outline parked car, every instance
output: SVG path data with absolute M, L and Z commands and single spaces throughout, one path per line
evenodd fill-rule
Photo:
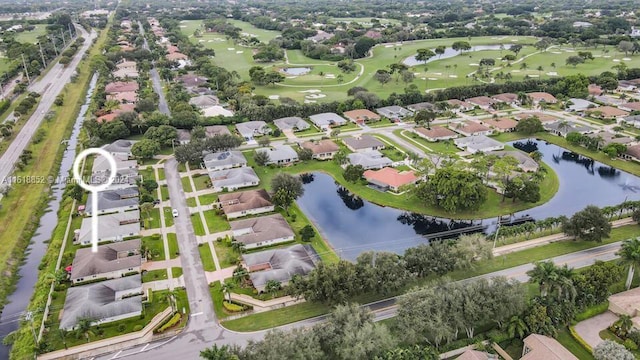
M 172 214 L 174 218 L 179 216 L 179 214 L 178 210 L 174 208 L 172 211 Z

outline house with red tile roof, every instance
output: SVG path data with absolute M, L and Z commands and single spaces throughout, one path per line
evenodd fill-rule
M 492 134 L 493 130 L 488 127 L 476 122 L 472 121 L 465 121 L 460 123 L 450 125 L 451 129 L 465 136 L 482 135 L 488 136 Z
M 590 109 L 585 110 L 590 116 L 602 119 L 612 120 L 616 120 L 629 115 L 629 112 L 620 109 L 615 107 L 609 106 L 603 106 L 601 107 Z
M 503 94 L 499 94 L 492 96 L 492 100 L 493 99 L 498 102 L 501 102 L 509 104 L 517 104 L 518 102 L 518 95 L 514 93 L 501 93 Z
M 631 102 L 623 104 L 622 104 L 618 106 L 619 109 L 630 112 L 636 111 L 640 111 L 640 102 Z
M 495 119 L 491 118 L 481 120 L 481 124 L 487 125 L 492 128 L 499 132 L 510 132 L 515 131 L 518 122 L 512 119 L 501 117 L 503 118 L 497 118 Z
M 447 100 L 447 102 L 452 109 L 462 111 L 468 111 L 473 110 L 475 106 L 467 102 L 456 99 L 449 99 L 451 100 Z
M 119 92 L 108 94 L 106 97 L 107 100 L 115 100 L 119 102 L 124 104 L 128 103 L 132 104 L 137 102 L 137 93 L 134 91 L 125 91 L 123 92 Z
M 370 183 L 383 189 L 396 192 L 403 186 L 416 183 L 419 179 L 412 171 L 405 171 L 401 172 L 393 168 L 387 167 L 377 170 L 366 170 L 363 175 L 366 180 Z
M 357 110 L 345 111 L 343 114 L 346 118 L 355 123 L 362 124 L 368 122 L 375 122 L 381 120 L 381 116 L 369 110 L 365 109 L 355 109 Z
M 603 89 L 599 86 L 595 84 L 590 84 L 588 87 L 588 89 L 589 95 L 594 96 L 598 96 L 602 95 L 603 91 Z
M 523 113 L 515 114 L 514 117 L 519 120 L 527 119 L 533 117 L 537 117 L 542 123 L 546 123 L 555 122 L 561 119 L 541 112 L 532 112 L 530 113 Z
M 187 60 L 188 58 L 188 56 L 179 52 L 175 52 L 166 55 L 166 59 L 170 61 Z
M 548 93 L 544 92 L 531 92 L 533 93 L 529 93 L 526 95 L 530 98 L 534 105 L 536 105 L 540 103 L 540 102 L 544 102 L 548 104 L 554 104 L 558 102 L 558 100 L 552 95 Z
M 485 96 L 477 96 L 479 97 L 474 97 L 466 99 L 466 103 L 467 102 L 475 106 L 477 106 L 483 109 L 488 110 L 496 101 L 493 99 L 489 97 Z
M 121 92 L 134 92 L 138 90 L 139 86 L 137 82 L 133 81 L 124 82 L 122 81 L 117 81 L 106 84 L 105 89 L 105 93 L 109 94 Z
M 436 142 L 442 140 L 446 140 L 453 139 L 458 137 L 457 133 L 445 127 L 441 126 L 433 126 L 429 129 L 422 127 L 417 127 L 412 130 L 419 136 L 431 142 Z

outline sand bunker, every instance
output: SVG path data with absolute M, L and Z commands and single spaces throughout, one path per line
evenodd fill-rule
M 305 98 L 304 103 L 316 103 L 318 102 L 314 100 L 310 100 L 306 99 Z
M 513 70 L 510 72 L 514 73 L 518 73 L 521 71 L 519 70 Z
M 301 93 L 318 93 L 322 91 L 318 89 L 308 89 L 310 90 L 298 91 Z
M 621 60 L 625 61 L 631 61 L 631 58 L 626 58 L 626 57 Z
M 618 59 L 613 59 L 613 62 L 619 62 L 622 60 Z
M 532 75 L 527 75 L 531 78 L 537 78 L 540 76 L 536 74 L 530 74 Z
M 427 78 L 430 80 L 439 80 L 436 78 Z M 423 79 L 424 79 L 424 78 L 423 77 Z
M 479 64 L 477 63 L 471 63 L 468 65 L 473 66 L 479 66 Z
M 278 95 L 271 95 L 267 97 L 272 100 L 276 100 L 280 98 L 280 96 Z
M 432 73 L 435 75 L 442 75 L 442 73 L 436 72 L 437 73 Z
M 551 76 L 558 76 L 558 73 L 556 72 L 547 72 L 546 75 Z
M 318 99 L 326 97 L 326 95 L 324 94 L 312 94 L 304 96 L 306 97 L 304 98 L 308 99 Z
M 294 79 L 298 77 L 296 76 L 288 76 L 284 78 L 288 79 Z
M 236 51 L 236 54 L 241 54 L 244 52 L 242 51 Z
M 459 76 L 455 75 L 449 75 L 449 78 L 456 78 Z
M 394 46 L 395 45 L 390 44 L 389 45 L 385 45 L 385 48 L 390 48 Z
M 554 54 L 561 54 L 561 52 L 557 51 L 554 51 L 550 53 Z
M 226 48 L 230 51 L 235 51 L 235 48 Z

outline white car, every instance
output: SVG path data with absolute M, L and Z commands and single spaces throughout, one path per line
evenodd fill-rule
M 174 218 L 177 217 L 178 217 L 179 213 L 177 209 L 173 209 L 172 212 L 172 214 Z

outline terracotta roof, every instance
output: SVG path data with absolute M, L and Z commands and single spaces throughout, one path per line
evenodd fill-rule
M 166 59 L 171 61 L 184 60 L 188 59 L 188 56 L 184 54 L 178 52 L 174 52 L 166 55 Z
M 476 105 L 481 106 L 489 106 L 496 102 L 495 100 L 486 96 L 477 96 L 479 97 L 475 97 L 466 99 L 466 102 Z
M 458 357 L 457 356 L 456 360 L 486 360 L 490 359 L 488 354 L 484 352 L 468 349 L 470 350 L 467 350 Z
M 222 207 L 223 211 L 227 214 L 242 211 L 257 209 L 272 206 L 271 199 L 268 193 L 263 189 L 258 190 L 253 190 L 227 194 L 223 194 L 219 195 L 218 200 Z
M 381 117 L 377 114 L 369 110 L 365 109 L 356 109 L 358 110 L 353 110 L 344 112 L 343 115 L 347 118 L 355 122 L 357 121 L 374 120 L 379 120 Z
M 498 101 L 501 102 L 510 103 L 514 102 L 518 99 L 518 95 L 514 93 L 501 93 L 503 94 L 499 94 L 492 96 L 493 99 Z
M 595 84 L 590 84 L 588 87 L 589 96 L 590 95 L 598 96 L 600 95 L 604 92 L 603 91 L 601 87 Z
M 623 106 L 633 111 L 640 111 L 640 102 L 631 102 L 620 106 Z
M 466 121 L 459 124 L 454 125 L 456 130 L 460 131 L 461 132 L 472 134 L 480 132 L 482 132 L 490 130 L 490 128 L 473 121 Z
M 110 114 L 103 115 L 97 118 L 97 122 L 102 123 L 110 122 L 114 120 L 119 114 L 113 113 L 108 113 Z
M 319 154 L 326 153 L 335 152 L 339 151 L 339 146 L 332 141 L 328 139 L 317 141 L 307 141 L 301 144 L 300 146 L 306 149 L 310 149 L 314 154 Z
M 107 95 L 107 100 L 115 100 L 121 102 L 126 102 L 135 103 L 137 100 L 137 93 L 134 91 L 127 91 L 123 92 L 119 92 L 110 94 Z
M 379 39 L 383 36 L 382 35 L 380 32 L 371 30 L 369 30 L 362 36 L 368 37 L 374 39 Z
M 113 113 L 120 114 L 126 112 L 134 112 L 135 110 L 135 104 L 120 104 L 118 108 L 114 110 L 113 109 Z
M 536 334 L 532 334 L 523 340 L 526 347 L 528 347 L 530 351 L 521 358 L 521 360 L 579 360 L 575 356 L 560 344 L 557 340 L 543 335 Z
M 112 82 L 107 84 L 105 87 L 105 91 L 107 94 L 119 92 L 137 91 L 139 87 L 137 82 L 133 81 L 126 82 L 120 81 L 115 81 L 117 82 Z
M 507 118 L 502 118 L 494 119 L 490 118 L 492 119 L 483 119 L 482 121 L 486 124 L 492 127 L 505 130 L 509 129 L 513 129 L 517 126 L 517 121 Z
M 171 53 L 180 52 L 180 50 L 177 46 L 173 45 L 168 45 L 167 48 L 168 53 Z
M 418 180 L 418 179 L 412 171 L 406 171 L 400 172 L 394 168 L 386 167 L 379 170 L 368 170 L 364 172 L 363 176 L 368 180 L 373 180 L 380 183 L 388 185 L 392 187 L 397 188 L 401 186 L 413 183 Z
M 447 102 L 450 106 L 454 107 L 467 108 L 471 108 L 475 107 L 471 104 L 457 99 L 449 99 L 451 100 L 447 100 Z
M 626 116 L 630 114 L 627 111 L 621 110 L 617 108 L 610 106 L 604 106 L 600 107 L 591 109 L 588 109 L 587 112 L 596 115 L 599 113 L 604 117 L 606 118 L 615 117 Z
M 637 159 L 640 159 L 640 145 L 634 145 L 627 147 L 625 154 L 626 154 L 633 157 Z
M 550 115 L 539 112 L 534 112 L 532 113 L 522 113 L 514 115 L 518 120 L 521 120 L 530 118 L 535 116 L 536 117 L 543 123 L 550 122 L 554 122 L 559 120 L 560 119 Z
M 422 127 L 415 128 L 414 131 L 423 135 L 429 138 L 436 139 L 440 138 L 456 136 L 457 134 L 451 130 L 445 127 L 439 126 L 432 126 L 430 130 Z
M 540 101 L 544 101 L 548 103 L 556 103 L 557 99 L 552 95 L 548 93 L 544 92 L 533 92 L 527 94 L 532 100 L 536 102 Z

